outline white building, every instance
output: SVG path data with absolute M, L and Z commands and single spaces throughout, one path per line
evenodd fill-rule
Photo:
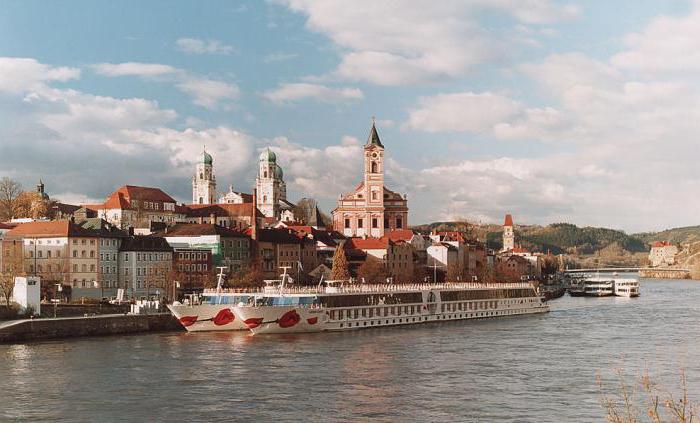
M 235 204 L 252 203 L 252 195 L 240 192 L 233 191 L 233 186 L 229 184 L 229 190 L 226 194 L 222 195 L 219 199 L 219 204 Z
M 200 160 L 196 166 L 196 172 L 192 179 L 192 200 L 193 204 L 214 204 L 216 197 L 216 180 L 213 171 L 213 157 L 204 150 Z
M 649 255 L 649 260 L 652 267 L 667 266 L 675 265 L 675 258 L 679 251 L 677 246 L 666 241 L 658 241 L 653 243 Z

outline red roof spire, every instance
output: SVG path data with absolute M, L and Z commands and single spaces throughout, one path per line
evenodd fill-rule
M 511 214 L 507 214 L 506 213 L 505 218 L 504 226 L 514 226 Z

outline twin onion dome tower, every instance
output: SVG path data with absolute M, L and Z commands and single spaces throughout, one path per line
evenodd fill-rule
M 371 237 L 382 238 L 387 231 L 408 228 L 408 209 L 406 196 L 391 190 L 385 186 L 384 175 L 385 148 L 379 137 L 374 120 L 364 149 L 364 170 L 362 182 L 352 192 L 339 197 L 337 206 L 332 212 L 333 228 L 348 237 Z M 283 169 L 277 163 L 277 155 L 268 147 L 263 150 L 259 156 L 255 187 L 257 194 L 257 207 L 265 217 L 281 220 L 294 220 L 293 212 L 295 205 L 287 200 L 287 192 Z M 192 179 L 192 203 L 197 204 L 217 204 L 216 181 L 213 171 L 213 158 L 204 148 L 196 167 L 196 172 Z M 219 199 L 218 203 L 244 203 L 249 195 L 235 192 L 230 188 L 228 193 Z

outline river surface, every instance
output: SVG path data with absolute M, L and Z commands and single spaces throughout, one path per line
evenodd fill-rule
M 614 387 L 614 369 L 622 366 L 632 382 L 645 368 L 671 390 L 677 389 L 679 368 L 685 368 L 691 394 L 700 392 L 700 282 L 664 280 L 642 280 L 642 296 L 634 299 L 565 297 L 550 302 L 552 312 L 544 315 L 429 324 L 398 328 L 378 328 L 346 333 L 252 336 L 245 333 L 170 333 L 90 338 L 0 346 L 0 421 L 55 422 L 218 421 L 350 421 L 583 422 L 604 420 L 596 378 L 599 374 L 606 386 Z

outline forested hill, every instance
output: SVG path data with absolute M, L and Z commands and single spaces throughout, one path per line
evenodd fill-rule
M 649 244 L 655 241 L 667 241 L 676 244 L 694 243 L 700 241 L 700 226 L 690 226 L 688 227 L 683 227 L 670 229 L 658 232 L 651 232 L 641 233 L 632 235 L 638 238 Z
M 643 240 L 629 235 L 622 231 L 605 228 L 589 227 L 578 227 L 572 224 L 564 223 L 558 223 L 545 226 L 534 225 L 524 226 L 516 226 L 516 243 L 532 251 L 549 252 L 554 254 L 565 253 L 592 254 L 608 247 L 621 249 L 631 252 L 643 252 L 648 251 L 648 247 Z M 494 225 L 473 225 L 471 229 L 478 238 L 487 240 L 489 248 L 500 249 L 502 245 L 502 230 L 500 226 Z M 414 228 L 427 233 L 431 230 L 448 230 L 455 229 L 464 223 L 446 222 L 440 222 L 431 224 L 418 226 Z

